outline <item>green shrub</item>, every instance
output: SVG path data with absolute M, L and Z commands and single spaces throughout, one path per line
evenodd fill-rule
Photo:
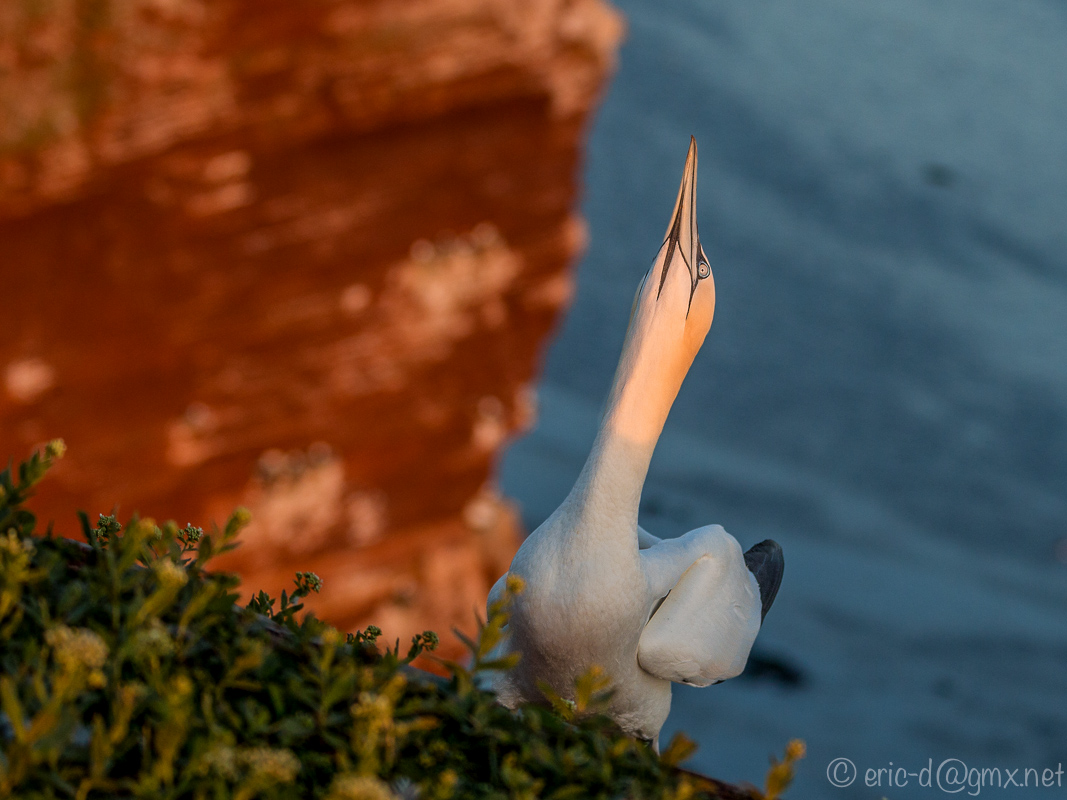
M 86 544 L 35 532 L 35 518 L 22 504 L 64 447 L 58 440 L 0 479 L 0 797 L 39 798 L 325 798 L 335 800 L 394 798 L 681 798 L 718 796 L 716 786 L 673 768 L 692 748 L 680 739 L 661 758 L 593 712 L 604 688 L 594 674 L 580 688 L 579 703 L 507 711 L 476 686 L 476 672 L 509 666 L 484 660 L 507 615 L 500 606 L 471 642 L 472 667 L 450 663 L 451 679 L 436 679 L 407 666 L 412 659 L 438 643 L 432 632 L 416 636 L 403 656 L 399 646 L 379 648 L 376 629 L 344 635 L 302 610 L 301 599 L 319 586 L 316 576 L 298 572 L 295 590 L 276 601 L 261 593 L 246 607 L 237 606 L 237 576 L 205 570 L 214 554 L 231 549 L 248 513 L 238 509 L 223 528 L 206 535 L 199 528 L 134 519 L 124 528 L 109 516 L 92 525 L 81 515 Z

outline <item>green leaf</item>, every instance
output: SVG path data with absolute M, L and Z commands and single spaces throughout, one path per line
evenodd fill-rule
M 678 732 L 672 738 L 669 744 L 661 753 L 661 760 L 670 767 L 678 766 L 694 754 L 697 749 L 697 745 L 682 732 Z

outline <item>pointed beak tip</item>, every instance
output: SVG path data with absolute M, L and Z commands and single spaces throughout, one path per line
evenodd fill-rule
M 683 183 L 688 182 L 692 184 L 694 189 L 696 180 L 698 157 L 696 139 L 691 136 L 690 146 L 687 154 L 683 178 Z
M 683 258 L 692 274 L 699 251 L 699 240 L 696 229 L 696 203 L 697 157 L 695 136 L 691 136 L 690 144 L 674 208 L 665 234 L 664 245 L 668 246 L 667 253 L 667 261 L 660 276 L 658 296 L 662 289 L 670 264 L 670 260 L 676 248 L 685 248 Z M 696 275 L 691 275 L 695 287 Z

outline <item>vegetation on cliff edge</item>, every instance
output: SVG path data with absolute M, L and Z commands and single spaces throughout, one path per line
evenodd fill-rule
M 64 449 L 58 440 L 17 467 L 0 473 L 0 798 L 133 798 L 386 800 L 393 798 L 660 798 L 741 797 L 730 788 L 675 769 L 694 747 L 679 737 L 660 755 L 625 735 L 595 709 L 606 698 L 604 682 L 592 674 L 577 687 L 575 700 L 508 711 L 475 684 L 478 671 L 508 668 L 509 663 L 485 660 L 507 618 L 505 599 L 470 642 L 472 665 L 446 663 L 452 678 L 437 680 L 407 666 L 419 654 L 436 646 L 435 633 L 416 635 L 407 651 L 378 645 L 378 629 L 345 635 L 302 610 L 301 599 L 320 586 L 313 573 L 297 573 L 296 588 L 276 601 L 261 592 L 245 607 L 237 606 L 237 576 L 205 569 L 215 554 L 231 549 L 248 513 L 238 509 L 222 529 L 208 534 L 195 527 L 135 518 L 125 526 L 103 515 L 95 525 L 82 515 L 84 543 L 39 533 L 24 501 Z M 764 797 L 777 798 L 789 782 L 803 745 L 791 742 L 785 761 L 772 766 Z

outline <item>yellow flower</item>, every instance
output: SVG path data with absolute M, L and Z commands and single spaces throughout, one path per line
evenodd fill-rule
M 212 747 L 202 756 L 201 761 L 202 767 L 230 780 L 236 780 L 238 773 L 236 751 L 232 746 L 221 744 Z
M 31 539 L 20 539 L 17 534 L 16 530 L 12 527 L 5 536 L 0 536 L 0 551 L 17 558 L 23 556 L 32 555 L 35 549 Z
M 525 587 L 525 582 L 520 576 L 509 574 L 506 581 L 506 589 L 509 594 L 516 595 L 522 593 Z
M 174 642 L 165 628 L 158 620 L 153 620 L 148 626 L 135 634 L 132 644 L 132 648 L 135 655 L 142 658 L 163 657 L 171 654 L 174 649 Z
M 372 776 L 343 775 L 335 777 L 331 785 L 327 800 L 396 800 L 396 796 L 387 784 L 378 778 Z
M 84 628 L 72 629 L 62 624 L 45 632 L 45 640 L 53 649 L 56 660 L 64 669 L 72 671 L 84 668 L 96 671 L 105 664 L 109 651 L 108 646 L 101 637 L 92 631 Z
M 192 694 L 195 687 L 192 680 L 186 674 L 180 674 L 172 680 L 172 687 L 175 694 L 180 697 L 184 697 Z
M 279 783 L 288 783 L 293 781 L 301 766 L 297 757 L 289 749 L 277 749 L 265 747 L 245 749 L 241 754 L 241 759 L 248 768 L 253 778 L 264 779 Z
M 359 718 L 368 720 L 372 725 L 385 728 L 391 726 L 393 721 L 393 704 L 388 696 L 369 692 L 361 692 L 357 703 L 351 707 L 352 714 Z
M 176 589 L 185 585 L 188 580 L 188 576 L 183 568 L 168 558 L 163 558 L 156 562 L 154 567 L 157 579 L 161 587 L 168 589 Z

